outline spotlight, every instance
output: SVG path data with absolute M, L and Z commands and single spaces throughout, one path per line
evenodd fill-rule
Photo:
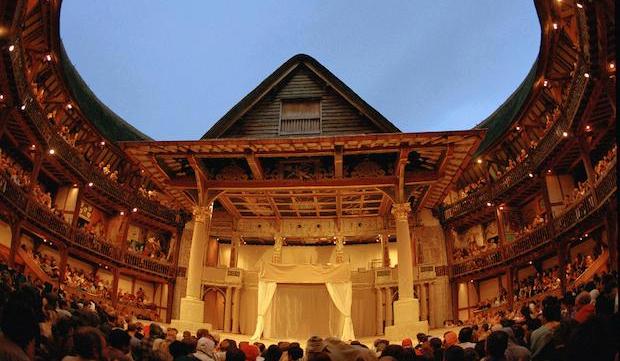
M 610 62 L 608 66 L 610 70 L 615 70 L 615 64 L 614 62 Z
M 543 82 L 543 86 L 546 87 L 548 86 L 548 80 L 544 80 Z
M 531 260 L 527 263 L 531 265 L 534 263 L 531 261 Z
M 54 155 L 55 153 L 55 149 L 51 148 L 53 149 L 49 149 L 48 153 L 51 155 Z
M 3 100 L 4 100 L 4 94 L 0 94 L 0 101 Z
M 553 23 L 553 29 L 557 30 L 558 28 L 558 24 L 557 23 Z
M 527 174 L 529 175 L 528 176 L 531 178 L 535 177 L 534 176 L 531 172 Z
M 562 136 L 566 138 L 567 136 L 568 138 L 568 132 L 564 131 L 562 134 Z
M 105 146 L 106 142 L 105 144 L 105 141 L 101 141 L 99 144 L 101 145 L 99 146 Z
M 551 168 L 550 170 L 549 168 L 547 171 L 548 174 L 551 174 L 552 172 Z
M 49 54 L 48 53 L 45 57 L 45 61 L 50 62 L 52 60 L 52 56 Z
M 72 104 L 68 103 L 66 106 L 67 111 L 68 110 L 71 110 L 73 108 Z
M 588 132 L 592 131 L 591 130 L 591 126 L 590 125 L 586 125 L 585 130 Z
M 22 111 L 26 109 L 26 104 L 22 104 L 24 105 L 21 105 L 20 109 L 22 110 Z
M 480 158 L 478 158 L 477 161 L 478 164 L 481 164 L 482 163 L 482 159 Z
M 576 3 L 576 6 L 581 9 L 583 8 L 583 5 L 580 3 Z
M 8 48 L 9 52 L 13 52 L 15 48 L 15 47 L 14 45 L 10 45 Z
M 135 206 L 132 210 L 133 213 L 134 211 L 134 213 L 138 211 L 138 210 Z
M 492 204 L 491 202 L 487 202 L 486 204 L 489 208 L 490 206 L 491 208 Z
M 93 182 L 89 182 L 88 185 L 88 187 L 92 187 L 93 186 Z
M 119 215 L 120 213 L 120 216 L 124 216 L 125 214 L 125 212 L 124 211 L 120 211 Z
M 516 128 L 514 128 L 518 131 L 521 131 L 521 127 L 520 126 L 516 126 Z
M 591 77 L 590 76 L 590 74 L 588 73 L 584 73 L 584 77 L 587 78 Z

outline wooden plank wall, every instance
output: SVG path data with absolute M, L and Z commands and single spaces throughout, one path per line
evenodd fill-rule
M 382 132 L 372 122 L 362 115 L 342 97 L 329 87 L 324 87 L 311 71 L 303 66 L 299 66 L 294 72 L 286 84 L 276 91 L 274 95 L 264 97 L 221 137 L 223 138 L 244 137 L 279 137 L 280 101 L 284 98 L 320 98 L 322 110 L 322 135 L 377 133 Z M 291 137 L 297 135 L 285 135 Z

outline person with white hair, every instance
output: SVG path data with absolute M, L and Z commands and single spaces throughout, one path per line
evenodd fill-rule
M 196 352 L 191 355 L 201 361 L 216 361 L 217 359 L 214 353 L 215 344 L 214 341 L 206 337 L 201 337 L 197 342 L 196 348 Z

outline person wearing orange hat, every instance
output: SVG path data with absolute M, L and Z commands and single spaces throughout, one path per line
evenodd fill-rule
M 410 338 L 406 338 L 402 340 L 402 347 L 405 348 L 413 348 L 413 344 L 411 339 Z
M 458 343 L 458 338 L 457 334 L 453 331 L 446 331 L 448 332 L 444 333 L 444 348 L 447 348 Z

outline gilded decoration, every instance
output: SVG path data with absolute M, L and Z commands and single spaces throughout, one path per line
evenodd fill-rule
M 266 178 L 269 179 L 297 180 L 316 180 L 333 178 L 333 168 L 328 166 L 324 166 L 318 158 L 313 160 L 284 160 L 278 161 L 274 167 L 266 172 Z
M 408 220 L 408 217 L 411 212 L 411 206 L 408 202 L 406 203 L 396 203 L 392 205 L 392 209 L 391 212 L 394 217 L 398 221 Z
M 219 171 L 215 177 L 216 180 L 237 181 L 241 181 L 248 180 L 249 176 L 243 168 L 235 164 L 231 164 L 233 165 L 228 165 L 224 167 Z
M 380 164 L 374 161 L 369 159 L 365 159 L 354 166 L 350 172 L 349 176 L 354 178 L 358 178 L 379 177 L 391 174 L 393 173 L 392 167 L 388 167 L 386 171 Z
M 211 217 L 212 213 L 212 205 L 208 206 L 194 206 L 193 209 L 193 213 L 195 221 L 196 222 L 204 223 Z

